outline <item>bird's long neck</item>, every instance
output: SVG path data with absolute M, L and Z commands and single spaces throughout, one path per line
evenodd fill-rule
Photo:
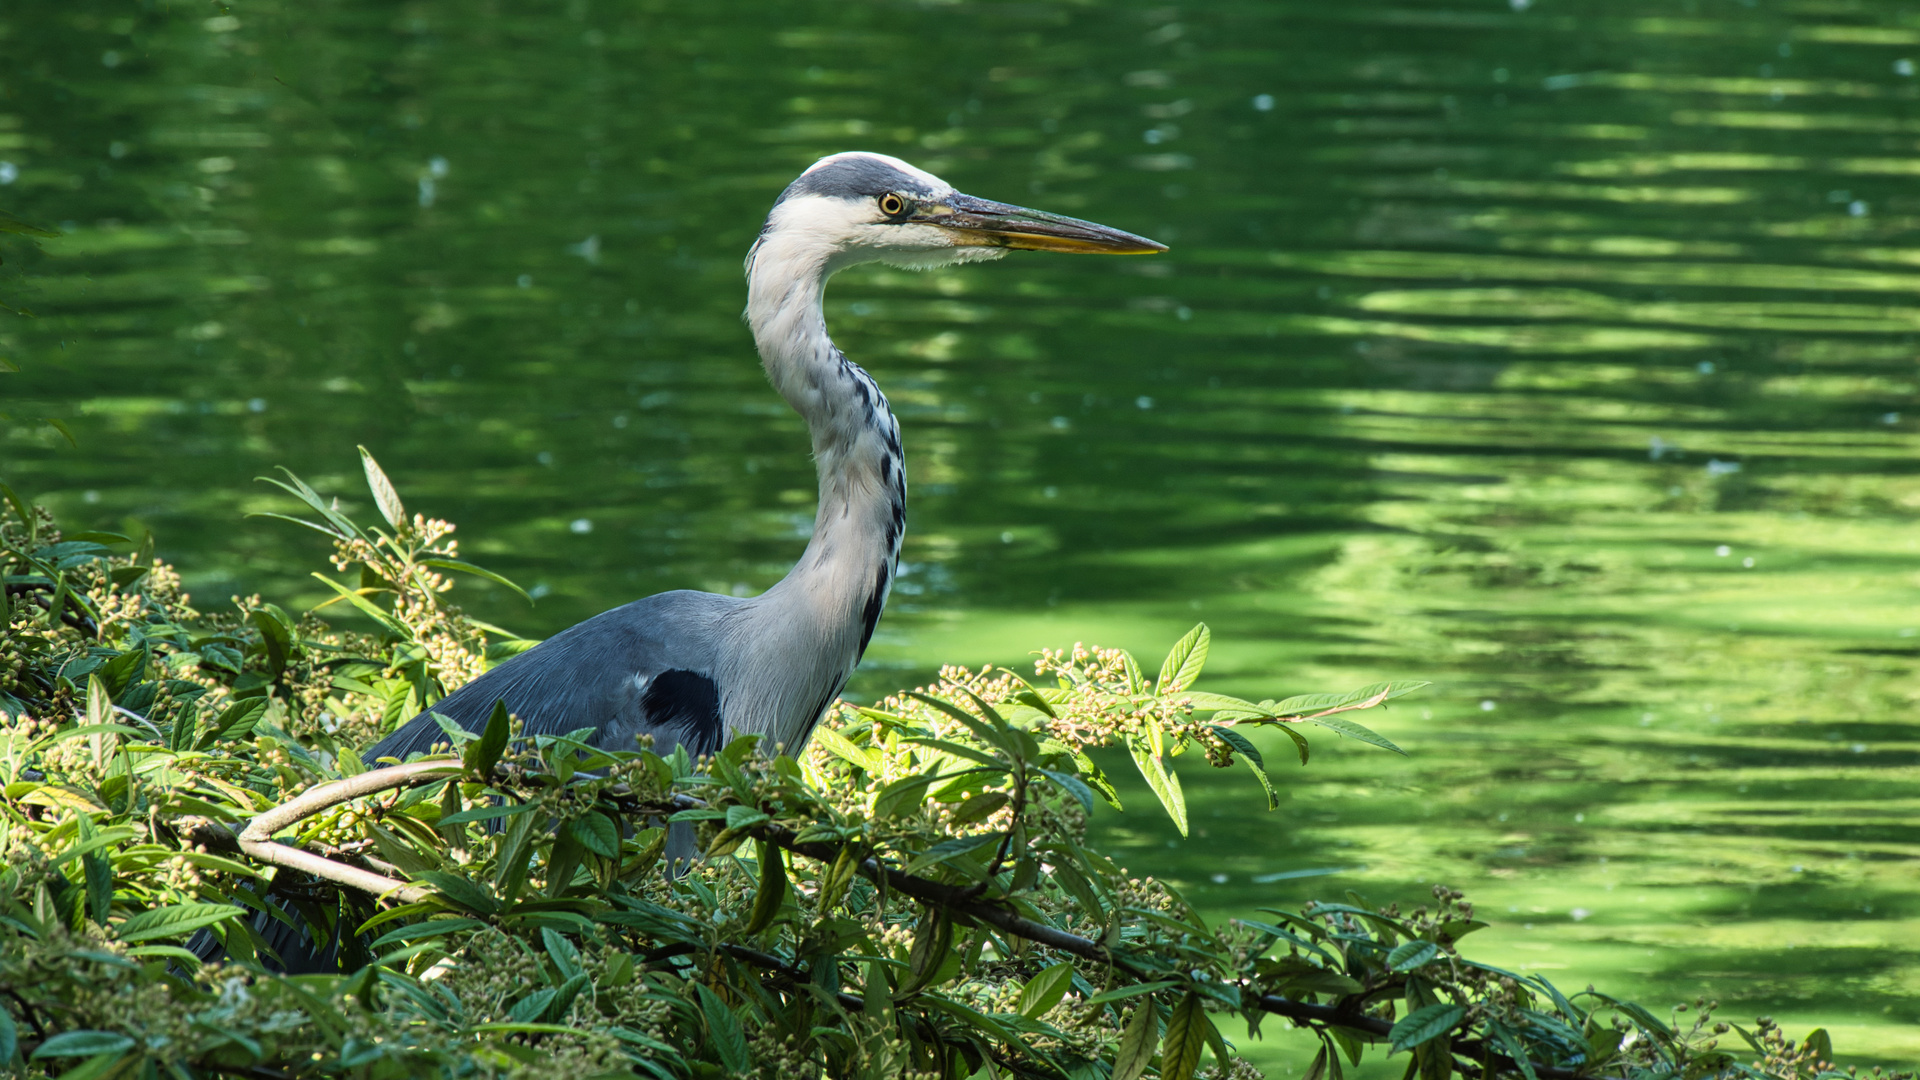
M 904 525 L 905 476 L 898 424 L 873 379 L 838 350 L 827 332 L 822 303 L 829 267 L 825 253 L 816 257 L 763 242 L 750 270 L 747 318 L 771 383 L 809 425 L 819 484 L 819 504 L 812 538 L 801 560 L 781 582 L 760 597 L 785 643 L 769 643 L 792 651 L 791 663 L 808 668 L 808 678 L 796 678 L 795 693 L 822 697 L 795 704 L 809 726 L 837 692 L 866 647 L 892 584 Z M 779 732 L 792 750 L 805 733 Z

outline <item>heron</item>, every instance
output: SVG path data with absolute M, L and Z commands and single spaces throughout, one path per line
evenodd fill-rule
M 632 751 L 647 736 L 655 753 L 712 754 L 736 736 L 758 734 L 765 745 L 798 754 L 842 689 L 869 645 L 895 579 L 905 524 L 907 484 L 899 423 L 873 377 L 844 354 L 829 335 L 822 303 L 828 279 L 841 270 L 873 261 L 922 270 L 998 258 L 1012 250 L 1145 255 L 1168 250 L 1156 241 L 1098 224 L 961 194 L 941 179 L 893 156 L 849 151 L 820 159 L 783 190 L 746 257 L 747 298 L 744 316 L 771 384 L 808 424 L 818 479 L 818 505 L 811 540 L 790 573 L 760 595 L 746 598 L 679 589 L 639 599 L 595 616 L 492 668 L 395 730 L 367 753 L 370 762 L 426 751 L 446 738 L 435 712 L 469 731 L 481 731 L 499 701 L 521 721 L 525 735 L 558 734 L 592 726 L 596 749 Z
M 822 307 L 827 280 L 841 269 L 876 261 L 918 270 L 993 259 L 1013 250 L 1117 254 L 1158 254 L 1165 245 L 1111 227 L 961 194 L 940 178 L 889 155 L 849 151 L 820 159 L 783 190 L 745 259 L 748 299 L 744 315 L 771 384 L 808 424 L 818 479 L 818 506 L 811 541 L 789 574 L 763 594 L 744 598 L 681 589 L 639 599 L 586 620 L 499 664 L 410 719 L 362 755 L 370 764 L 428 751 L 447 737 L 435 714 L 478 733 L 500 702 L 521 721 L 523 735 L 556 735 L 592 727 L 588 743 L 601 750 L 634 750 L 643 736 L 663 756 L 684 745 L 691 756 L 714 754 L 733 737 L 758 733 L 765 743 L 798 754 L 869 646 L 896 574 L 905 523 L 906 475 L 899 425 L 877 383 L 831 341 Z M 254 931 L 278 956 L 276 967 L 293 974 L 334 970 L 343 943 L 339 928 L 324 942 L 262 912 L 253 919 Z M 692 832 L 678 824 L 669 830 L 668 865 L 679 868 L 692 856 Z M 219 955 L 221 945 L 203 931 L 191 945 L 203 960 Z

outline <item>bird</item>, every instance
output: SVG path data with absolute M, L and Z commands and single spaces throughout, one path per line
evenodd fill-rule
M 933 174 L 885 154 L 847 151 L 819 159 L 780 193 L 745 260 L 748 297 L 744 315 L 771 385 L 808 424 L 820 490 L 813 534 L 801 558 L 781 581 L 754 598 L 676 590 L 639 599 L 590 618 L 512 657 L 430 705 L 359 756 L 372 768 L 430 751 L 448 738 L 435 713 L 469 732 L 482 731 L 500 702 L 521 722 L 523 736 L 565 734 L 591 727 L 586 743 L 600 750 L 635 751 L 644 736 L 662 756 L 683 745 L 694 758 L 715 753 L 735 736 L 757 734 L 768 744 L 797 755 L 840 692 L 869 645 L 895 579 L 906 517 L 906 474 L 900 427 L 876 381 L 833 344 L 822 307 L 827 280 L 845 268 L 876 261 L 914 270 L 995 259 L 1015 250 L 1105 254 L 1154 254 L 1167 246 L 1108 226 L 964 195 Z M 331 972 L 353 951 L 341 924 L 322 935 L 260 911 L 251 920 L 254 936 L 271 951 L 261 962 L 290 974 Z M 683 824 L 670 827 L 665 855 L 676 872 L 692 859 L 692 832 Z M 201 930 L 188 946 L 203 961 L 223 955 L 223 943 Z
M 713 754 L 738 735 L 760 735 L 764 746 L 799 754 L 869 646 L 895 579 L 906 520 L 907 479 L 899 424 L 875 379 L 833 344 L 822 304 L 828 279 L 843 269 L 876 261 L 903 268 L 928 269 L 993 259 L 1017 250 L 1104 254 L 1152 254 L 1168 250 L 1158 242 L 1103 225 L 965 195 L 938 177 L 890 155 L 856 151 L 821 157 L 781 192 L 746 257 L 747 300 L 744 315 L 771 385 L 807 423 L 819 482 L 813 535 L 799 560 L 779 583 L 749 598 L 678 589 L 639 599 L 594 616 L 499 664 L 410 719 L 362 755 L 369 765 L 426 751 L 447 738 L 434 713 L 473 733 L 483 729 L 498 702 L 520 720 L 525 736 L 594 729 L 588 743 L 601 750 L 636 750 L 643 736 L 663 756 L 682 746 L 694 757 Z

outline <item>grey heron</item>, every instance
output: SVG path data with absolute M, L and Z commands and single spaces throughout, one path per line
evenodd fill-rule
M 682 744 L 694 755 L 713 753 L 732 737 L 752 733 L 797 754 L 864 654 L 893 584 L 904 527 L 906 479 L 899 425 L 873 378 L 835 346 L 826 324 L 822 301 L 828 278 L 847 267 L 877 261 L 920 270 L 999 257 L 1010 250 L 1127 254 L 1161 253 L 1165 245 L 1105 226 L 964 195 L 928 172 L 885 154 L 849 152 L 822 158 L 781 193 L 745 260 L 748 294 L 745 316 L 770 382 L 809 426 L 819 485 L 816 525 L 804 554 L 783 580 L 756 597 L 744 598 L 681 590 L 642 598 L 586 620 L 486 672 L 394 731 L 369 751 L 368 762 L 427 750 L 446 736 L 429 711 L 477 732 L 501 700 L 531 734 L 556 734 L 591 726 L 599 748 L 631 751 L 644 734 L 663 755 Z

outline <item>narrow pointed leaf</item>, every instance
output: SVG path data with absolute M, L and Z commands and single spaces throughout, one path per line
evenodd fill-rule
M 371 453 L 363 446 L 358 446 L 368 486 L 382 515 L 389 524 L 397 529 L 403 528 L 406 518 L 405 509 L 395 488 Z
M 1163 662 L 1156 685 L 1158 693 L 1163 696 L 1184 690 L 1196 680 L 1205 664 L 1210 647 L 1210 630 L 1205 623 L 1197 625 L 1176 643 Z
M 1386 738 L 1359 724 L 1342 717 L 1326 717 L 1309 718 L 1309 722 L 1325 727 L 1349 738 L 1382 748 L 1403 756 L 1408 756 L 1406 752 Z

